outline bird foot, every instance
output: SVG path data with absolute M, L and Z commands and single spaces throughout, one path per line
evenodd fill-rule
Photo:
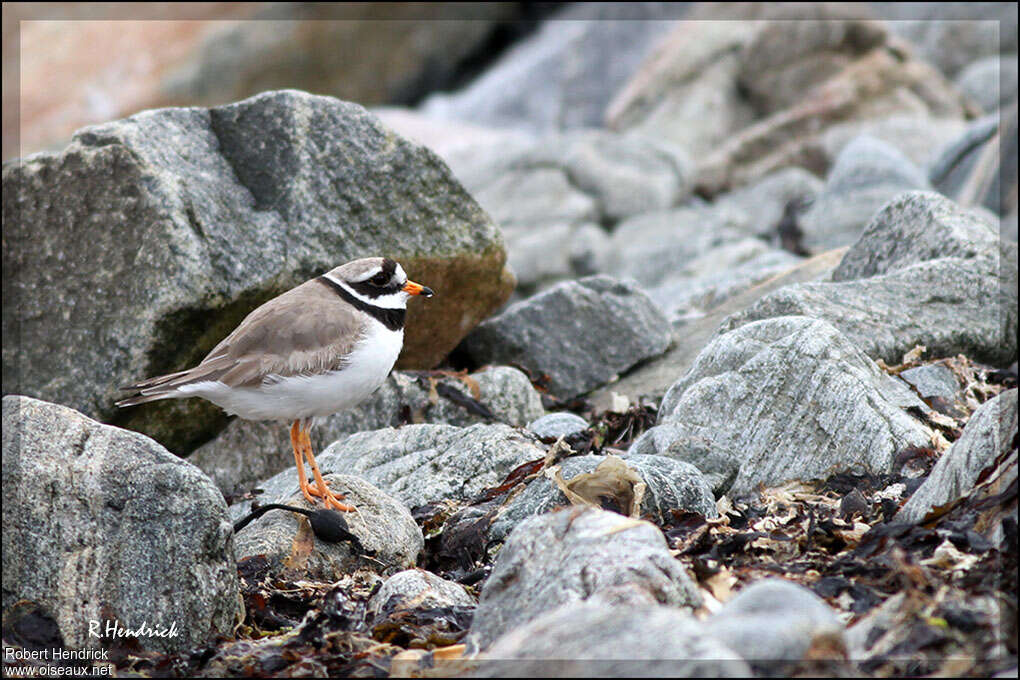
M 344 494 L 331 492 L 326 482 L 324 491 L 317 485 L 309 484 L 308 491 L 311 495 L 322 499 L 325 508 L 345 512 L 355 511 L 355 507 L 339 502 L 347 497 Z

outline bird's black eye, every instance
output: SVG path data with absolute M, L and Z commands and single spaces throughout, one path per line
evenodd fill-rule
M 373 285 L 380 286 L 386 285 L 389 281 L 389 276 L 384 272 L 380 272 L 371 278 L 370 281 Z

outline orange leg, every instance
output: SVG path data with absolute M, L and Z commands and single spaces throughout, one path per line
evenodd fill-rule
M 322 497 L 325 508 L 346 512 L 350 512 L 355 510 L 354 506 L 347 505 L 340 502 L 340 498 L 344 498 L 342 494 L 334 494 L 329 490 L 328 486 L 323 478 L 316 462 L 310 439 L 308 429 L 300 430 L 301 443 L 305 455 L 311 467 L 317 488 L 310 489 L 311 494 Z
M 299 421 L 295 420 L 291 428 L 290 433 L 292 447 L 295 458 L 300 488 L 305 498 L 311 505 L 315 506 L 315 501 L 313 497 L 312 488 L 308 483 L 304 468 L 304 462 L 302 456 L 302 446 L 301 431 L 299 425 Z

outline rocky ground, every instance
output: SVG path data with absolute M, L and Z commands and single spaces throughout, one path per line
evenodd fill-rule
M 542 23 L 460 91 L 432 95 L 416 108 L 375 108 L 293 90 L 273 91 L 223 107 L 155 110 L 78 131 L 66 148 L 4 164 L 3 644 L 21 650 L 100 648 L 122 676 L 480 676 L 1015 675 L 1017 666 L 1017 44 L 1015 4 L 984 7 L 998 22 L 958 22 L 959 6 L 931 6 L 926 21 L 897 21 L 892 7 L 691 5 L 684 10 L 641 5 L 653 22 L 604 21 L 611 8 L 579 4 Z M 255 305 L 341 261 L 383 252 L 438 294 L 412 310 L 399 368 L 371 399 L 312 431 L 322 473 L 359 509 L 340 518 L 267 506 L 304 508 L 282 425 L 229 420 L 209 404 L 176 402 L 117 411 L 117 385 L 194 364 Z M 88 622 L 110 620 L 137 633 L 97 639 Z M 175 628 L 164 636 L 136 631 L 143 624 Z

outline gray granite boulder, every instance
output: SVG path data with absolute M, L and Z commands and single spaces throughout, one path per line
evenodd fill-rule
M 468 500 L 485 488 L 498 485 L 510 471 L 522 463 L 544 457 L 545 451 L 532 436 L 502 424 L 490 425 L 478 424 L 463 428 L 446 425 L 421 424 L 356 433 L 336 441 L 316 458 L 322 474 L 335 473 L 360 477 L 412 508 L 433 500 Z M 265 497 L 289 496 L 296 483 L 296 470 L 291 467 L 260 484 Z M 246 512 L 250 502 L 233 505 L 231 511 Z
M 377 392 L 353 409 L 329 417 L 312 429 L 311 436 L 314 450 L 320 451 L 337 439 L 355 432 L 397 426 L 407 421 L 437 423 L 464 426 L 475 423 L 497 421 L 520 427 L 544 414 L 540 396 L 522 372 L 506 366 L 495 366 L 470 375 L 464 380 L 434 375 L 434 386 L 428 375 L 397 371 L 391 374 Z M 280 423 L 247 421 L 235 418 L 217 438 L 200 447 L 187 459 L 207 473 L 227 496 L 243 492 L 255 484 L 293 465 L 288 428 Z M 477 401 L 490 412 L 494 419 L 478 411 L 473 404 L 457 400 L 459 396 L 474 399 L 472 385 L 477 386 L 480 397 Z
M 615 513 L 592 509 L 571 509 L 532 517 L 518 525 L 501 549 L 492 572 L 483 589 L 468 638 L 469 650 L 485 650 L 499 637 L 566 603 L 582 601 L 595 597 L 618 604 L 664 604 L 690 611 L 700 605 L 701 597 L 694 583 L 670 553 L 662 533 L 653 524 L 628 518 Z
M 528 483 L 527 487 L 501 508 L 489 529 L 490 540 L 501 541 L 524 519 L 570 505 L 571 501 L 553 479 L 558 474 L 571 492 L 594 505 L 661 524 L 672 521 L 671 510 L 675 509 L 698 513 L 707 517 L 716 517 L 717 512 L 711 486 L 705 476 L 692 464 L 661 456 L 629 455 L 625 457 L 587 455 L 567 458 L 557 466 L 544 470 L 542 475 Z
M 776 577 L 757 581 L 744 588 L 709 619 L 701 624 L 705 635 L 722 641 L 736 651 L 759 673 L 771 677 L 784 674 L 792 668 L 791 664 L 804 660 L 814 644 L 833 651 L 837 658 L 842 658 L 840 651 L 846 649 L 844 627 L 832 609 L 819 596 L 802 586 Z
M 852 470 L 876 473 L 890 471 L 895 454 L 905 446 L 930 446 L 931 432 L 904 412 L 904 408 L 925 406 L 907 387 L 879 370 L 852 341 L 827 322 L 801 317 L 782 317 L 748 324 L 717 337 L 700 353 L 687 374 L 670 388 L 659 407 L 659 425 L 684 425 L 661 434 L 656 427 L 643 434 L 631 447 L 634 452 L 674 455 L 714 474 L 713 486 L 732 475 L 733 480 L 726 493 L 737 497 L 752 494 L 759 484 L 774 485 L 793 479 L 823 478 L 835 472 Z M 688 439 L 692 434 L 709 445 L 671 447 L 671 435 Z
M 559 284 L 526 300 L 514 304 L 500 315 L 481 324 L 465 340 L 463 347 L 474 362 L 517 365 L 527 369 L 536 380 L 544 374 L 549 376 L 549 391 L 558 398 L 568 399 L 582 394 L 610 381 L 639 362 L 664 352 L 670 343 L 670 326 L 663 313 L 631 282 L 615 280 L 606 276 L 596 276 Z
M 940 458 L 925 481 L 900 509 L 896 517 L 897 521 L 920 522 L 934 509 L 961 499 L 970 493 L 981 476 L 988 469 L 994 467 L 999 459 L 1009 455 L 1012 448 L 1014 458 L 1016 454 L 1015 443 L 1018 429 L 1017 416 L 1017 389 L 1012 389 L 1004 392 L 981 406 L 970 418 L 961 436 Z M 1014 460 L 1011 473 L 1015 480 L 1017 467 Z M 1002 482 L 1001 487 L 1007 487 L 1009 482 Z
M 433 153 L 398 136 L 358 105 L 296 91 L 279 91 L 221 107 L 154 110 L 79 131 L 66 149 L 5 163 L 3 170 L 3 271 L 4 389 L 58 401 L 90 415 L 148 433 L 179 455 L 188 453 L 225 426 L 227 416 L 205 401 L 161 402 L 119 412 L 113 407 L 119 385 L 194 365 L 259 303 L 348 260 L 368 255 L 390 255 L 400 260 L 411 277 L 427 284 L 438 293 L 429 305 L 410 305 L 401 367 L 430 368 L 443 358 L 473 325 L 507 300 L 513 285 L 498 228 Z
M 798 283 L 773 292 L 722 323 L 721 333 L 755 320 L 791 315 L 802 315 L 827 320 L 870 356 L 892 365 L 899 363 L 903 355 L 918 345 L 924 345 L 932 357 L 962 355 L 1004 367 L 1017 359 L 1017 245 L 999 239 L 985 223 L 938 194 L 910 191 L 889 202 L 876 216 L 833 274 L 832 282 Z
M 845 255 L 831 277 L 834 282 L 857 280 L 891 272 L 918 263 L 941 258 L 955 258 L 966 259 L 987 258 L 997 262 L 999 254 L 999 238 L 993 226 L 944 197 L 932 192 L 905 192 L 883 207 L 881 211 L 869 224 L 855 244 Z
M 341 474 L 323 474 L 332 491 L 345 495 L 344 503 L 355 506 L 356 511 L 341 513 L 347 530 L 356 537 L 360 546 L 350 541 L 326 542 L 316 536 L 306 516 L 284 510 L 270 510 L 240 530 L 235 537 L 235 552 L 239 563 L 247 559 L 265 557 L 270 575 L 293 580 L 316 580 L 332 582 L 362 567 L 385 574 L 413 567 L 424 544 L 423 535 L 407 507 L 397 500 L 359 477 Z M 260 504 L 278 503 L 312 510 L 321 509 L 321 502 L 311 507 L 300 492 L 296 472 L 290 469 L 292 479 L 289 486 L 283 494 L 270 490 L 260 496 Z M 242 515 L 235 504 L 231 509 L 236 519 Z
M 725 639 L 706 633 L 703 624 L 687 613 L 674 608 L 654 605 L 636 606 L 612 606 L 594 597 L 586 601 L 565 604 L 503 635 L 480 657 L 481 661 L 474 677 L 751 677 L 751 670 Z
M 68 649 L 112 645 L 113 639 L 89 636 L 90 622 L 99 622 L 104 632 L 108 621 L 132 630 L 144 625 L 167 636 L 138 635 L 142 648 L 164 651 L 182 651 L 203 645 L 220 635 L 229 636 L 244 610 L 239 596 L 232 529 L 222 495 L 205 475 L 143 435 L 103 425 L 65 407 L 20 396 L 3 397 L 3 606 L 5 611 L 21 599 L 35 602 L 56 621 Z
M 876 211 L 892 198 L 903 191 L 927 189 L 929 185 L 927 175 L 895 147 L 868 136 L 861 136 L 848 144 L 838 155 L 827 177 L 825 187 L 799 221 L 807 248 L 816 252 L 851 244 L 855 242 Z

